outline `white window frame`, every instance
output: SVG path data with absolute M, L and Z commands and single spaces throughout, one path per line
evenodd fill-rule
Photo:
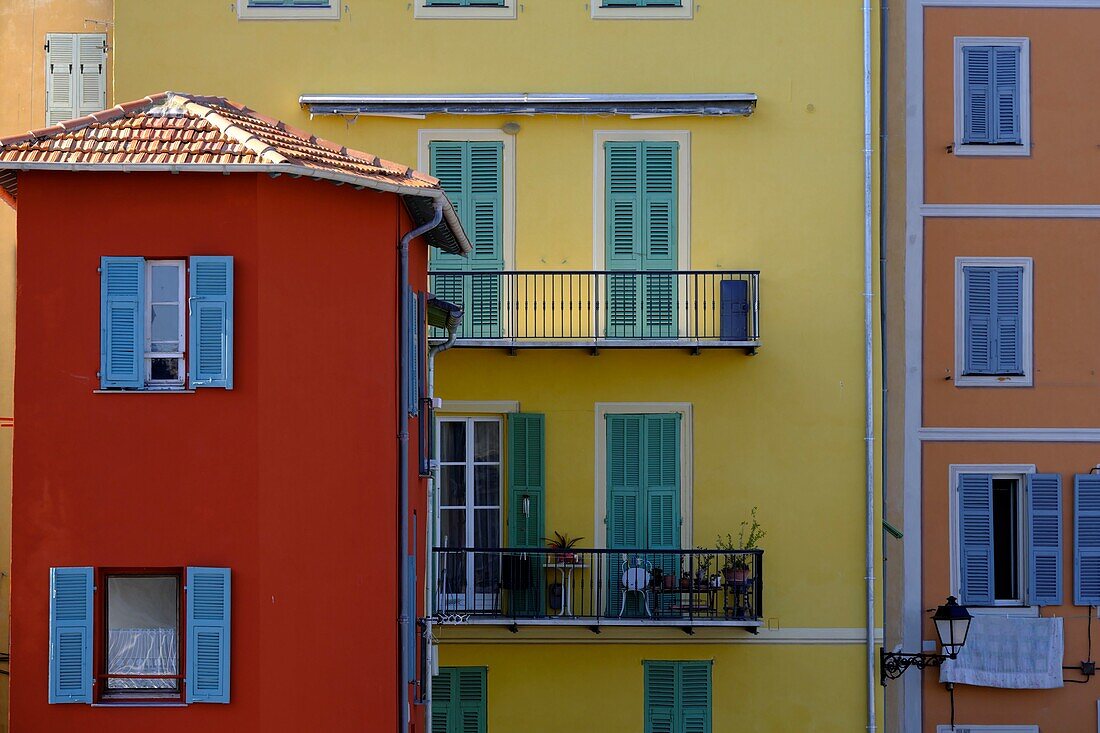
M 501 7 L 431 7 L 427 5 L 428 0 L 415 0 L 414 9 L 414 18 L 423 19 L 498 19 L 502 20 L 513 19 L 517 18 L 517 10 L 518 0 L 505 0 L 505 5 Z
M 504 509 L 506 436 L 504 435 L 505 425 L 502 416 L 484 415 L 449 415 L 438 417 L 439 427 L 435 436 L 435 454 L 438 458 L 440 483 L 435 503 L 434 530 L 437 545 L 442 546 L 441 519 L 444 508 L 442 501 L 442 470 L 444 466 L 461 465 L 465 466 L 466 503 L 464 508 L 466 535 L 463 544 L 466 548 L 474 548 L 474 526 L 477 510 L 497 509 L 499 536 L 495 547 L 503 547 L 506 517 Z M 438 591 L 445 608 L 449 607 L 482 610 L 495 610 L 498 596 L 494 594 L 477 594 L 474 583 L 474 559 L 467 557 L 465 597 Z M 498 465 L 498 502 L 496 506 L 474 504 L 475 470 L 476 465 Z M 474 427 L 475 423 L 496 423 L 498 427 L 498 462 L 474 462 Z M 466 442 L 463 463 L 443 460 L 441 445 L 442 428 L 443 423 L 465 423 Z M 453 506 L 447 505 L 448 510 L 455 510 Z
M 1033 387 L 1034 372 L 1033 365 L 1033 338 L 1034 324 L 1033 301 L 1033 259 L 1028 257 L 955 257 L 955 303 L 954 307 L 955 331 L 954 386 L 959 387 Z M 970 267 L 1020 267 L 1024 271 L 1021 294 L 1021 330 L 1020 339 L 1022 376 L 994 375 L 964 375 L 966 346 L 965 289 L 964 269 Z
M 248 0 L 237 0 L 236 4 L 238 20 L 336 20 L 340 19 L 341 6 L 344 0 L 329 0 L 329 5 L 325 7 L 297 7 L 293 6 L 273 7 L 248 7 Z
M 1021 599 L 994 601 L 990 607 L 983 607 L 990 613 L 1003 613 L 1012 610 L 1030 615 L 1033 609 L 1037 611 L 1038 606 L 1029 606 L 1030 590 L 1028 583 L 1028 564 L 1027 527 L 1028 517 L 1026 495 L 1027 476 L 1036 473 L 1035 464 L 950 464 L 949 469 L 948 491 L 950 566 L 950 595 L 961 597 L 961 553 L 959 531 L 958 481 L 961 474 L 990 474 L 995 479 L 1013 479 L 1018 481 L 1019 521 L 1018 531 L 1020 539 L 1018 550 L 1020 554 L 1018 572 L 1020 576 L 1018 580 L 1021 595 Z
M 954 138 L 953 153 L 958 156 L 1030 156 L 1031 148 L 1030 49 L 1029 39 L 1025 37 L 954 37 Z M 963 49 L 969 46 L 1001 46 L 1016 47 L 1020 49 L 1020 128 L 1021 144 L 1006 144 L 986 145 L 964 144 L 964 111 L 965 107 L 963 69 Z
M 635 20 L 688 20 L 693 19 L 695 0 L 681 0 L 681 7 L 602 7 L 602 0 L 589 0 L 591 9 L 591 18 L 596 19 Z
M 937 733 L 1041 733 L 1038 725 L 977 725 L 957 724 L 953 727 L 950 725 L 937 725 Z
M 187 264 L 185 260 L 145 260 L 145 286 L 143 311 L 144 325 L 143 364 L 145 389 L 180 389 L 185 385 L 187 377 L 187 360 L 186 321 L 189 302 L 186 286 L 186 276 Z M 178 335 L 180 348 L 179 352 L 155 352 L 151 351 L 152 339 L 152 330 L 151 326 L 153 302 L 152 297 L 152 267 L 175 266 L 178 271 L 178 301 L 174 304 L 178 305 Z M 180 364 L 180 378 L 175 380 L 154 380 L 151 375 L 151 364 L 153 358 L 176 358 Z

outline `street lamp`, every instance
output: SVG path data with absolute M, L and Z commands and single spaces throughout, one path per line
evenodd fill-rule
M 897 679 L 910 667 L 921 669 L 940 666 L 946 659 L 955 659 L 964 646 L 972 618 L 965 606 L 960 606 L 954 596 L 948 596 L 946 604 L 938 607 L 932 617 L 943 653 L 918 653 L 914 654 L 887 652 L 883 648 L 880 653 L 880 673 L 881 683 L 884 687 L 889 679 Z

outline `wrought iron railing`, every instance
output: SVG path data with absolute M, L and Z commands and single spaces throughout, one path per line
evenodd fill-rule
M 763 579 L 762 550 L 721 551 L 717 550 L 583 549 L 434 548 L 432 593 L 435 617 L 442 623 L 480 621 L 563 623 L 573 622 L 690 625 L 702 622 L 731 624 L 758 621 L 762 618 Z
M 430 288 L 436 296 L 465 308 L 459 344 L 492 346 L 501 343 L 525 346 L 692 344 L 712 346 L 758 346 L 760 339 L 759 271 L 495 271 L 453 272 L 432 270 Z M 437 330 L 435 338 L 445 335 Z

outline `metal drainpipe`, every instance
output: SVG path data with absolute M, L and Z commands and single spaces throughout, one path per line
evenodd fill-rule
M 408 403 L 410 386 L 408 376 L 408 314 L 409 310 L 406 295 L 408 288 L 408 255 L 410 242 L 438 226 L 443 217 L 443 201 L 437 198 L 433 202 L 433 217 L 431 221 L 410 231 L 401 238 L 399 245 L 398 297 L 399 355 L 398 452 L 398 484 L 399 506 L 398 518 L 399 540 L 399 676 L 398 693 L 399 715 L 399 733 L 408 733 L 410 717 L 408 684 L 410 677 L 407 651 L 411 643 L 415 649 L 415 633 L 407 615 L 405 601 L 408 597 L 410 579 L 406 562 L 409 546 L 409 493 L 408 489 L 409 429 Z
M 864 169 L 864 251 L 865 421 L 866 567 L 865 571 L 866 593 L 866 659 L 867 691 L 867 730 L 871 733 L 876 731 L 875 598 L 874 554 L 875 542 L 874 522 L 875 516 L 874 469 L 874 358 L 873 325 L 874 321 L 873 280 L 874 247 L 873 228 L 873 121 L 872 12 L 870 0 L 863 0 Z
M 447 341 L 430 348 L 428 354 L 427 397 L 434 402 L 435 396 L 434 386 L 435 380 L 435 358 L 437 354 L 452 348 L 457 339 L 460 324 L 455 324 L 449 331 Z M 426 557 L 431 557 L 432 540 L 434 533 L 435 500 L 438 483 L 438 466 L 433 463 L 429 483 L 429 509 L 427 521 L 425 525 L 426 543 Z M 422 682 L 422 701 L 425 708 L 425 717 L 429 722 L 432 718 L 432 683 L 434 667 L 434 652 L 429 658 L 429 667 L 427 676 Z M 432 614 L 427 614 L 425 621 L 424 644 L 429 646 L 433 639 Z M 429 439 L 434 440 L 434 424 L 428 427 L 433 433 Z

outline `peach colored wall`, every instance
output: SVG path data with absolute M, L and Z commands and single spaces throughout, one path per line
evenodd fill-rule
M 1100 110 L 1091 91 L 1100 88 L 1100 64 L 1096 64 L 1097 40 L 1100 35 L 1100 9 L 1045 9 L 933 8 L 925 11 L 925 89 L 926 201 L 934 203 L 1096 203 L 1100 198 L 1100 170 L 1096 132 L 1100 127 Z M 953 39 L 957 36 L 1006 36 L 1030 38 L 1031 54 L 1032 149 L 1030 157 L 958 157 L 945 151 L 954 140 L 954 104 Z
M 1072 476 L 1100 463 L 1100 444 L 1013 443 L 926 443 L 922 457 L 923 481 L 923 607 L 931 608 L 942 602 L 950 590 L 949 471 L 950 464 L 1034 464 L 1039 472 L 1060 473 L 1063 478 L 1063 596 L 1067 605 L 1042 608 L 1042 616 L 1060 616 L 1064 618 L 1065 646 L 1064 665 L 1076 664 L 1087 657 L 1087 630 L 1088 608 L 1071 605 L 1073 590 L 1072 546 Z M 1050 690 L 1006 690 L 957 685 L 955 693 L 957 725 L 998 724 L 1039 725 L 1041 731 L 1076 733 L 1095 730 L 1097 687 L 1095 681 L 1087 685 L 1068 683 L 1063 688 Z M 937 724 L 949 723 L 949 697 L 943 686 L 938 683 L 938 673 L 931 671 L 924 675 L 924 731 L 934 733 Z M 926 620 L 923 639 L 936 639 L 931 622 Z M 1094 633 L 1100 650 L 1100 621 L 1094 620 Z M 1064 679 L 1083 679 L 1071 670 L 1065 670 Z
M 929 219 L 925 226 L 924 375 L 924 425 L 934 427 L 1094 427 L 1100 424 L 1100 328 L 1100 220 L 989 219 Z M 955 258 L 959 256 L 1032 257 L 1034 286 L 1034 387 L 956 387 L 954 383 L 955 315 Z

